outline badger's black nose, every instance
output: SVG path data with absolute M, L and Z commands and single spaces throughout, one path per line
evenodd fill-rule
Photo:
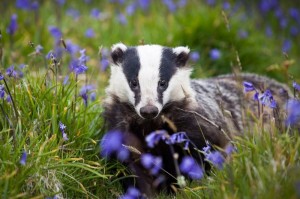
M 146 119 L 152 119 L 157 116 L 158 112 L 159 111 L 157 107 L 151 105 L 147 105 L 145 106 L 141 108 L 140 107 L 140 112 L 141 116 L 145 118 Z

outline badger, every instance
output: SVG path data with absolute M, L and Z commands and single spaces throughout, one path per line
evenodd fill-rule
M 242 81 L 248 81 L 259 87 L 270 88 L 277 103 L 283 104 L 287 99 L 286 95 L 282 95 L 282 89 L 288 91 L 285 85 L 266 77 L 252 74 L 224 75 L 206 79 L 190 79 L 192 68 L 188 63 L 190 48 L 181 46 L 172 48 L 159 45 L 126 46 L 120 42 L 112 46 L 111 57 L 111 73 L 108 85 L 106 89 L 106 97 L 103 101 L 105 125 L 108 130 L 119 130 L 125 134 L 124 145 L 132 147 L 141 153 L 149 152 L 162 157 L 163 165 L 163 170 L 167 172 L 169 176 L 176 176 L 176 168 L 172 162 L 173 150 L 162 144 L 150 149 L 145 142 L 145 137 L 150 133 L 157 130 L 165 130 L 170 134 L 184 131 L 200 150 L 206 146 L 207 142 L 221 149 L 225 148 L 231 141 L 234 136 L 243 134 L 248 123 L 245 118 L 246 110 L 250 110 L 252 114 L 258 116 L 256 109 L 257 103 L 243 92 Z M 126 164 L 135 177 L 133 184 L 149 197 L 158 190 L 164 190 L 172 192 L 176 183 L 176 177 L 166 177 L 163 184 L 158 186 L 154 182 L 154 178 L 146 172 L 139 160 L 139 154 L 132 152 L 130 161 Z M 191 148 L 191 153 L 198 162 L 202 162 L 202 156 Z M 182 154 L 179 148 L 174 148 L 179 160 Z

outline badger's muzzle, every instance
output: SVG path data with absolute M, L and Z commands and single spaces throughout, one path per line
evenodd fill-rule
M 151 119 L 155 118 L 158 114 L 159 110 L 156 106 L 151 105 L 147 105 L 145 106 L 140 108 L 140 113 L 143 118 L 147 119 Z

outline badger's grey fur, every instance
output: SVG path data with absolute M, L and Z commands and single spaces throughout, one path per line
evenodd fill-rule
M 249 96 L 244 94 L 241 81 L 250 81 L 258 88 L 271 90 L 278 104 L 284 104 L 288 96 L 280 93 L 284 89 L 288 94 L 288 89 L 282 84 L 268 78 L 252 74 L 226 75 L 208 79 L 190 80 L 191 69 L 187 64 L 189 49 L 185 47 L 169 48 L 156 45 L 149 45 L 133 47 L 128 47 L 123 44 L 117 44 L 112 47 L 112 62 L 110 83 L 106 90 L 107 97 L 104 101 L 104 116 L 108 130 L 117 129 L 122 131 L 126 137 L 124 145 L 133 147 L 142 153 L 147 152 L 163 157 L 163 168 L 169 173 L 163 184 L 157 187 L 152 176 L 145 171 L 139 161 L 140 155 L 132 153 L 128 166 L 133 173 L 137 175 L 136 184 L 142 192 L 151 195 L 159 188 L 169 191 L 172 184 L 176 183 L 176 179 L 170 176 L 177 176 L 172 159 L 173 154 L 167 146 L 160 144 L 153 149 L 149 149 L 145 142 L 145 136 L 154 131 L 164 129 L 171 135 L 175 131 L 166 120 L 171 121 L 176 127 L 177 132 L 186 132 L 188 136 L 200 150 L 206 145 L 206 141 L 217 147 L 224 148 L 230 141 L 234 135 L 242 134 L 249 121 L 244 118 L 247 109 L 252 115 L 258 115 L 256 102 Z M 191 152 L 198 162 L 202 161 L 197 152 L 191 148 Z M 179 162 L 183 153 L 181 148 L 175 148 L 175 152 L 179 154 Z M 273 113 L 264 117 L 272 119 Z M 276 120 L 280 121 L 279 115 Z M 265 111 L 269 111 L 266 107 Z

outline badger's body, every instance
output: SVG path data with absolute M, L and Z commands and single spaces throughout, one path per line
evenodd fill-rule
M 251 97 L 245 96 L 242 87 L 242 81 L 251 81 L 255 86 L 263 85 L 271 90 L 279 104 L 286 100 L 286 96 L 278 94 L 280 89 L 286 89 L 284 85 L 264 77 L 249 74 L 220 76 L 215 78 L 199 80 L 190 80 L 191 68 L 186 65 L 188 59 L 189 49 L 185 47 L 169 48 L 156 45 L 149 45 L 133 47 L 128 47 L 122 44 L 117 44 L 112 47 L 112 62 L 110 83 L 106 90 L 107 97 L 104 102 L 104 116 L 108 130 L 116 129 L 122 131 L 125 136 L 124 145 L 133 147 L 142 153 L 149 152 L 163 158 L 163 169 L 169 173 L 164 175 L 165 179 L 158 187 L 153 176 L 149 175 L 141 165 L 139 160 L 140 156 L 137 152 L 131 154 L 131 161 L 127 162 L 129 168 L 136 176 L 136 185 L 140 190 L 148 195 L 152 195 L 157 188 L 169 190 L 172 184 L 176 183 L 176 169 L 173 163 L 174 152 L 166 145 L 160 143 L 154 148 L 150 149 L 145 142 L 145 136 L 156 130 L 165 130 L 170 134 L 177 132 L 186 132 L 189 138 L 194 142 L 198 149 L 205 147 L 207 142 L 221 148 L 225 148 L 233 136 L 243 133 L 246 121 L 243 117 L 245 108 L 251 108 L 254 115 L 257 114 L 255 108 L 257 104 Z M 198 162 L 202 163 L 202 156 L 191 147 L 191 153 Z M 175 147 L 175 151 L 179 156 L 178 161 L 181 162 L 182 149 Z

